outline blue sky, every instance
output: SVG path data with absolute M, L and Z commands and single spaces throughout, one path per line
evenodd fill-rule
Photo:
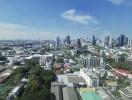
M 91 37 L 94 33 L 97 37 L 101 38 L 107 35 L 112 35 L 110 36 L 116 37 L 121 33 L 125 34 L 132 39 L 132 27 L 131 29 L 132 23 L 132 0 L 0 0 L 0 39 L 22 39 L 20 38 L 27 39 L 54 39 L 59 35 L 60 37 L 64 37 L 67 35 L 71 35 L 72 38 L 85 37 Z

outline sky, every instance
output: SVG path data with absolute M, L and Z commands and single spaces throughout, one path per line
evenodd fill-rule
M 4 40 L 5 39 L 56 39 L 57 35 L 63 38 L 68 35 L 70 35 L 72 39 L 73 38 L 80 38 L 78 37 L 84 38 L 88 37 L 88 38 L 92 37 L 93 33 L 97 38 L 102 38 L 105 36 L 109 35 L 115 38 L 119 35 L 121 34 L 125 34 L 127 36 L 131 39 L 132 39 L 132 0 L 0 0 L 0 39 Z

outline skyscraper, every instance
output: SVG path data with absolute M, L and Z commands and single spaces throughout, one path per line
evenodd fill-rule
M 92 45 L 96 45 L 96 40 L 94 35 L 93 34 Z
M 60 48 L 61 42 L 60 37 L 58 35 L 56 39 L 56 44 L 57 48 Z
M 124 42 L 126 46 L 128 43 L 128 37 L 125 37 L 125 41 Z
M 113 40 L 112 36 L 109 41 L 109 47 L 112 48 L 116 46 L 116 42 L 114 38 Z
M 118 46 L 123 46 L 128 44 L 128 38 L 123 34 L 122 34 L 117 38 L 117 42 Z
M 65 42 L 69 45 L 70 45 L 71 41 L 70 42 L 70 38 L 69 34 L 66 38 Z
M 77 48 L 81 48 L 81 40 L 79 39 L 77 39 Z
M 128 42 L 128 46 L 131 47 L 132 47 L 132 40 L 129 40 Z
M 104 40 L 104 46 L 108 46 L 107 47 L 109 46 L 110 37 L 108 36 L 106 36 Z

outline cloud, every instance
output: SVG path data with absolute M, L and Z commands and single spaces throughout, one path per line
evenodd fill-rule
M 128 1 L 130 0 L 105 0 L 108 1 L 115 5 L 120 5 L 127 2 Z
M 34 34 L 35 29 L 29 26 L 18 24 L 10 23 L 2 22 L 4 23 L 0 22 L 0 39 L 13 39 L 24 38 L 24 39 L 28 38 L 32 38 L 32 37 L 35 33 Z
M 61 13 L 61 17 L 65 19 L 71 20 L 72 21 L 77 22 L 81 24 L 86 25 L 90 23 L 98 24 L 98 21 L 96 20 L 95 19 L 93 16 L 89 15 L 85 15 L 77 14 L 76 10 L 75 9 L 71 9 L 66 11 L 62 14 Z
M 26 30 L 30 27 L 24 25 L 11 23 L 0 23 L 0 32 L 6 32 L 10 31 L 8 32 L 15 31 L 21 31 Z
M 41 39 L 54 39 L 57 35 L 60 36 L 65 36 L 62 34 L 58 34 L 60 33 L 54 34 L 52 33 L 54 32 L 48 32 L 44 30 L 40 30 L 36 28 L 30 26 L 18 24 L 12 23 L 0 22 L 0 40 L 7 40 L 12 39 L 10 40 L 17 39 L 36 39 L 34 40 Z

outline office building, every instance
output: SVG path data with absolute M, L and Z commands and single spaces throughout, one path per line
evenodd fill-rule
M 128 44 L 128 38 L 123 34 L 121 34 L 117 39 L 117 45 L 122 47 L 123 46 Z
M 66 44 L 69 45 L 70 45 L 71 42 L 70 37 L 69 35 L 68 35 L 65 40 Z
M 85 67 L 94 66 L 101 66 L 101 63 L 103 63 L 103 58 L 101 57 L 93 56 L 90 55 L 86 56 L 81 56 L 80 58 L 81 62 Z
M 61 45 L 61 41 L 59 35 L 56 39 L 56 45 L 57 49 L 59 49 Z
M 106 36 L 104 40 L 104 46 L 108 47 L 109 45 L 110 37 L 108 36 Z
M 77 48 L 81 48 L 81 40 L 79 39 L 77 39 Z
M 94 35 L 93 34 L 92 45 L 96 45 L 96 39 Z
M 112 48 L 116 46 L 116 42 L 114 38 L 113 40 L 112 36 L 109 41 L 109 47 Z

